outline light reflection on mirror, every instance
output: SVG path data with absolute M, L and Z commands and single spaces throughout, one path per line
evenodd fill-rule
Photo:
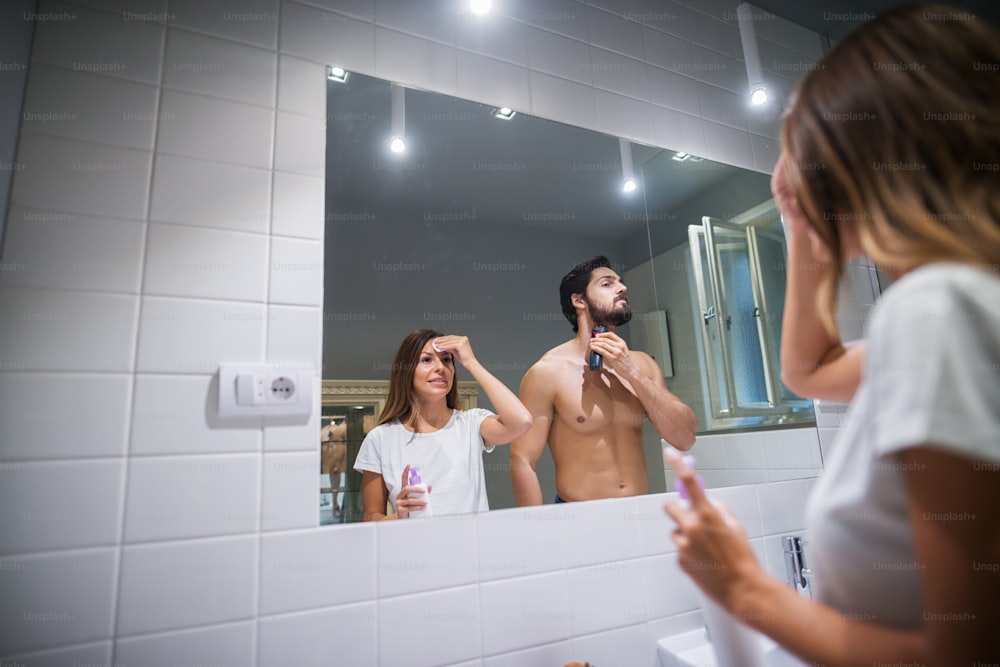
M 387 380 L 394 352 L 405 335 L 418 327 L 468 335 L 479 360 L 508 387 L 517 390 L 524 372 L 545 352 L 573 335 L 558 305 L 558 281 L 575 263 L 596 254 L 606 255 L 625 279 L 636 316 L 620 333 L 633 346 L 639 343 L 638 324 L 675 308 L 662 299 L 678 284 L 678 270 L 665 271 L 653 266 L 688 243 L 688 227 L 707 215 L 729 219 L 769 198 L 768 176 L 710 162 L 669 160 L 673 152 L 631 143 L 634 168 L 642 177 L 638 190 L 623 194 L 619 138 L 517 113 L 511 121 L 494 118 L 495 107 L 413 89 L 405 89 L 406 154 L 392 154 L 388 148 L 392 116 L 390 83 L 353 73 L 347 83 L 328 83 L 326 233 L 323 378 L 343 380 Z M 484 459 L 490 508 L 514 507 L 506 447 L 499 447 Z M 644 440 L 651 493 L 666 491 L 659 439 L 648 423 Z M 670 354 L 674 368 L 689 374 L 702 373 L 696 350 L 674 349 Z M 704 389 L 667 377 L 667 386 L 692 406 L 703 404 Z M 554 495 L 554 471 L 548 452 L 537 464 L 544 498 Z M 480 393 L 481 407 L 491 407 Z M 458 379 L 471 377 L 461 368 Z

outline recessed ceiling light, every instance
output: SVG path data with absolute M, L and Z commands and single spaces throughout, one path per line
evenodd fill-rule
M 512 119 L 517 113 L 510 108 L 504 107 L 494 109 L 493 114 L 496 118 L 508 120 Z
M 490 12 L 491 6 L 491 0 L 470 0 L 469 6 L 472 13 L 479 15 L 484 15 Z
M 340 67 L 333 66 L 328 70 L 328 79 L 337 82 L 344 83 L 348 80 L 349 72 Z

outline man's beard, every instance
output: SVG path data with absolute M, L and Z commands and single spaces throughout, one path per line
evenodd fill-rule
M 629 322 L 632 317 L 632 312 L 630 306 L 626 301 L 623 308 L 619 310 L 614 305 L 610 308 L 604 308 L 591 302 L 590 300 L 584 297 L 585 302 L 587 303 L 589 315 L 591 320 L 594 324 L 600 324 L 615 328 L 623 325 Z

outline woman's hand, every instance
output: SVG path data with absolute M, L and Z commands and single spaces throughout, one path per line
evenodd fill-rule
M 464 366 L 468 367 L 468 365 L 476 360 L 468 337 L 456 335 L 446 335 L 433 339 L 432 344 L 437 352 L 450 352 L 454 359 L 458 360 Z
M 753 583 L 758 576 L 766 576 L 759 564 L 742 528 L 724 507 L 709 500 L 694 475 L 694 471 L 684 463 L 677 452 L 668 449 L 665 454 L 678 478 L 684 485 L 690 499 L 689 508 L 678 501 L 667 501 L 663 510 L 678 524 L 671 537 L 678 548 L 678 563 L 703 591 L 730 612 L 734 610 L 734 603 L 741 590 Z
M 414 486 L 408 484 L 410 464 L 407 464 L 403 470 L 400 490 L 396 497 L 396 503 L 397 517 L 400 519 L 408 519 L 410 512 L 425 509 L 427 504 L 426 498 L 410 498 L 409 494 L 422 494 L 421 490 Z M 432 486 L 427 484 L 427 494 L 431 492 Z
M 809 249 L 813 257 L 817 261 L 825 263 L 832 261 L 833 256 L 820 239 L 808 221 L 789 183 L 788 172 L 791 167 L 788 153 L 782 152 L 775 166 L 770 185 L 781 219 L 787 242 L 791 245 L 793 238 L 807 240 Z

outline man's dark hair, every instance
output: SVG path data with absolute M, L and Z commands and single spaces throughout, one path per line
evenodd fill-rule
M 593 270 L 597 268 L 611 268 L 611 263 L 607 257 L 598 255 L 579 263 L 562 278 L 559 289 L 562 312 L 572 326 L 574 333 L 578 332 L 577 315 L 570 298 L 574 294 L 585 294 Z

